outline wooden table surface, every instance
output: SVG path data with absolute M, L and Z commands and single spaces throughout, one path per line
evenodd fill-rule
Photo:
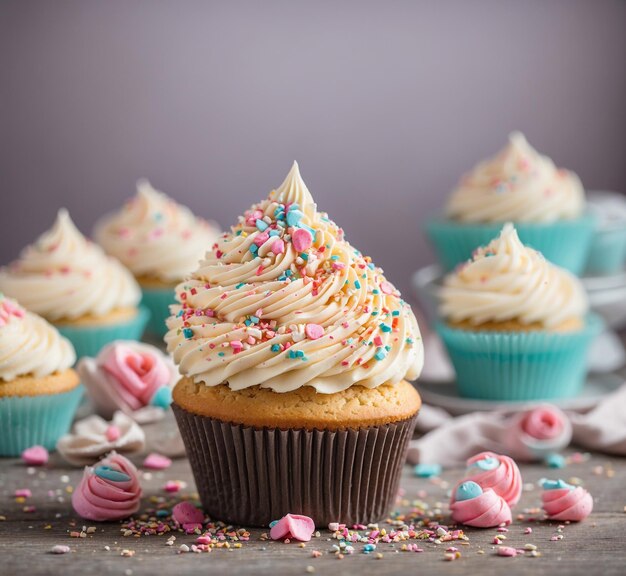
M 305 545 L 262 540 L 263 530 L 251 529 L 249 541 L 240 542 L 241 547 L 215 548 L 209 553 L 179 553 L 180 544 L 193 545 L 197 536 L 176 532 L 158 536 L 124 536 L 121 522 L 97 523 L 83 521 L 72 512 L 69 490 L 80 480 L 82 470 L 65 467 L 58 455 L 53 455 L 47 467 L 30 469 L 16 459 L 3 459 L 0 464 L 0 575 L 23 574 L 111 574 L 122 575 L 207 573 L 212 574 L 393 574 L 398 573 L 487 574 L 626 574 L 626 460 L 593 454 L 582 462 L 572 462 L 558 472 L 543 465 L 523 465 L 522 470 L 525 487 L 522 500 L 513 513 L 524 515 L 510 526 L 503 544 L 519 548 L 532 543 L 540 555 L 533 557 L 529 553 L 511 558 L 498 556 L 492 539 L 499 533 L 496 529 L 465 529 L 468 540 L 442 543 L 413 540 L 424 552 L 401 551 L 401 544 L 379 543 L 374 553 L 365 554 L 361 543 L 355 545 L 355 553 L 338 558 L 332 545 L 339 543 L 326 528 Z M 566 525 L 540 520 L 540 490 L 537 483 L 543 477 L 561 477 L 569 481 L 580 482 L 592 492 L 596 503 L 592 516 L 583 523 Z M 451 484 L 459 478 L 462 470 L 446 470 L 440 479 L 417 479 L 407 465 L 402 482 L 403 496 L 396 509 L 406 512 L 418 509 L 412 516 L 415 522 L 443 514 L 442 523 L 447 522 L 447 495 Z M 168 506 L 193 493 L 194 485 L 187 459 L 178 459 L 169 469 L 144 475 L 142 510 L 154 508 L 155 497 L 163 500 Z M 182 480 L 189 485 L 177 494 L 167 494 L 162 488 L 168 480 Z M 15 501 L 14 492 L 28 487 L 33 493 L 25 502 Z M 61 555 L 50 554 L 50 549 L 57 544 L 69 545 L 71 552 Z M 446 560 L 446 550 L 451 546 L 457 547 L 462 556 L 452 561 Z M 86 536 L 78 539 L 69 535 L 84 529 Z M 177 537 L 173 546 L 165 545 L 172 533 Z M 140 465 L 143 458 L 135 456 L 134 461 Z M 321 551 L 321 556 L 313 558 L 313 551 Z M 524 533 L 529 526 L 533 533 Z

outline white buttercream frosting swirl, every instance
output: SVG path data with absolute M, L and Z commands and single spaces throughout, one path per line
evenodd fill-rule
M 141 295 L 139 287 L 132 275 L 119 261 L 106 255 L 99 246 L 87 240 L 76 227 L 65 209 L 61 209 L 52 228 L 46 232 L 33 244 L 25 248 L 17 261 L 0 270 L 0 289 L 10 296 L 18 298 L 23 306 L 51 321 L 74 319 L 87 315 L 101 316 L 117 309 L 135 307 L 139 302 Z
M 557 327 L 571 320 L 581 319 L 586 313 L 588 308 L 587 298 L 581 282 L 571 273 L 550 263 L 538 252 L 522 244 L 513 225 L 507 222 L 497 238 L 475 252 L 472 259 L 447 276 L 440 293 L 441 303 L 440 311 L 443 317 L 453 322 L 468 321 L 476 326 L 486 322 L 499 322 L 513 320 L 526 324 L 540 323 L 547 329 Z
M 194 269 L 221 232 L 216 224 L 209 223 L 195 216 L 187 207 L 180 205 L 163 193 L 153 188 L 147 180 L 140 180 L 137 185 L 137 195 L 132 199 L 118 212 L 105 217 L 96 226 L 95 237 L 108 253 L 116 257 L 137 276 L 151 277 L 168 282 L 178 282 Z
M 503 222 L 508 221 L 531 222 L 551 222 L 562 219 L 575 219 L 583 213 L 585 201 L 582 184 L 575 173 L 556 167 L 551 159 L 541 155 L 528 143 L 523 134 L 516 132 L 510 135 L 508 145 L 494 157 L 480 163 L 463 177 L 447 203 L 446 212 L 448 217 L 465 222 Z
M 224 234 L 190 278 L 176 288 L 178 304 L 168 322 L 169 331 L 165 339 L 182 375 L 210 386 L 226 383 L 235 390 L 257 385 L 282 393 L 309 385 L 324 393 L 338 392 L 356 384 L 372 388 L 384 383 L 396 383 L 404 378 L 413 379 L 419 375 L 423 362 L 423 349 L 418 325 L 410 307 L 402 301 L 398 292 L 384 277 L 382 271 L 346 241 L 342 230 L 317 209 L 295 162 L 284 183 L 264 200 L 247 211 L 230 233 Z
M 15 301 L 0 294 L 0 380 L 10 381 L 23 376 L 33 376 L 39 378 L 67 370 L 74 364 L 76 357 L 73 347 L 67 339 L 61 336 L 57 330 L 42 318 L 31 312 L 25 310 Z

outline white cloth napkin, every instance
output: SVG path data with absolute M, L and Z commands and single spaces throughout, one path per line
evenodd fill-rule
M 407 457 L 408 463 L 438 463 L 444 466 L 451 466 L 463 463 L 475 453 L 486 450 L 509 455 L 515 458 L 527 456 L 520 448 L 516 441 L 519 435 L 516 428 L 520 412 L 510 411 L 476 412 L 455 418 L 442 409 L 425 405 L 421 409 L 417 427 L 424 434 L 421 438 L 411 441 Z M 572 412 L 564 413 L 571 424 L 572 442 L 585 449 L 626 456 L 626 382 L 619 389 L 608 395 L 594 408 L 586 414 L 579 414 Z

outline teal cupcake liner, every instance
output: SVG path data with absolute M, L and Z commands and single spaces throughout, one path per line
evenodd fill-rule
M 605 275 L 617 273 L 623 270 L 626 260 L 626 226 L 605 230 L 600 229 L 596 231 L 592 238 L 585 269 L 585 274 L 590 276 L 597 275 Z
M 84 386 L 80 385 L 69 391 L 57 394 L 52 394 L 32 396 L 9 396 L 0 398 L 0 456 L 5 457 L 19 456 L 24 450 L 35 445 L 41 445 L 50 450 L 54 449 L 59 438 L 68 432 L 84 391 Z
M 603 323 L 599 316 L 591 314 L 586 317 L 584 328 L 574 332 L 511 332 L 471 331 L 452 328 L 440 322 L 435 327 L 443 341 L 456 372 L 456 380 L 459 393 L 464 398 L 506 401 L 529 401 L 573 397 L 581 391 L 587 371 L 587 350 L 594 339 L 601 331 Z
M 89 326 L 70 326 L 64 325 L 56 326 L 59 332 L 71 341 L 76 351 L 77 359 L 86 356 L 95 357 L 104 345 L 116 340 L 140 340 L 142 336 L 150 315 L 149 311 L 146 307 L 140 306 L 136 315 L 127 321 L 118 323 Z
M 170 316 L 169 306 L 176 303 L 175 298 L 175 292 L 173 288 L 157 289 L 142 288 L 143 296 L 142 301 L 142 305 L 149 309 L 151 315 L 147 326 L 146 331 L 155 336 L 161 338 L 165 335 L 168 329 L 164 321 Z
M 576 274 L 580 274 L 584 269 L 594 229 L 594 219 L 590 214 L 574 220 L 563 220 L 551 223 L 533 223 L 515 222 L 515 227 L 522 242 L 542 253 L 546 259 Z M 434 246 L 439 260 L 446 272 L 471 258 L 473 252 L 479 247 L 487 244 L 499 235 L 504 223 L 469 224 L 446 220 L 433 220 L 426 224 L 427 234 Z

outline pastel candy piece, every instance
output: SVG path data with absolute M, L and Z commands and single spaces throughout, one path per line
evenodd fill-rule
M 283 240 L 279 238 L 280 239 L 277 239 L 272 243 L 270 248 L 272 252 L 276 255 L 280 254 L 285 252 L 285 245 Z
M 477 461 L 472 464 L 472 466 L 484 471 L 489 470 L 493 470 L 497 468 L 500 464 L 498 459 L 494 457 L 487 457 Z
M 393 294 L 393 285 L 387 281 L 383 281 L 380 285 L 381 291 L 385 294 L 389 295 Z
M 254 239 L 254 244 L 258 247 L 262 246 L 269 238 L 269 234 L 266 232 L 260 232 Z
M 32 494 L 31 490 L 27 488 L 22 488 L 24 489 L 17 489 L 14 494 L 15 497 L 29 498 L 33 495 Z
M 95 468 L 94 473 L 97 477 L 115 482 L 127 482 L 131 480 L 130 476 L 119 470 L 106 465 L 102 465 Z
M 188 501 L 183 501 L 173 507 L 172 512 L 173 517 L 180 525 L 191 524 L 202 524 L 204 520 L 204 513 L 190 502 Z
M 550 519 L 564 521 L 578 522 L 584 520 L 593 511 L 593 499 L 590 493 L 581 487 L 573 487 L 564 483 L 567 488 L 558 488 L 546 489 L 542 495 L 542 502 L 543 508 Z
M 270 537 L 275 540 L 290 538 L 305 542 L 310 541 L 315 529 L 314 521 L 309 517 L 303 515 L 287 514 L 272 526 L 270 532 Z
M 434 463 L 429 464 L 423 463 L 415 466 L 414 471 L 415 476 L 423 478 L 428 478 L 435 477 L 440 475 L 442 471 L 441 465 Z
M 567 483 L 561 479 L 555 480 L 551 480 L 545 479 L 541 481 L 542 488 L 545 490 L 566 489 L 572 490 L 576 487 Z
M 475 498 L 483 494 L 482 488 L 476 483 L 472 481 L 466 481 L 459 485 L 456 490 L 455 495 L 455 499 L 458 501 L 471 500 L 469 499 Z
M 317 324 L 310 323 L 305 325 L 305 334 L 310 340 L 315 340 L 323 336 L 325 331 L 323 327 Z
M 259 231 L 263 232 L 267 229 L 269 225 L 264 221 L 261 219 L 257 219 L 256 222 L 256 226 Z
M 290 226 L 297 226 L 300 221 L 304 215 L 300 210 L 290 207 L 286 217 L 287 224 Z
M 161 386 L 155 393 L 150 401 L 151 405 L 165 409 L 167 409 L 171 405 L 172 401 L 172 391 L 170 387 L 166 386 Z
M 119 439 L 121 435 L 121 431 L 120 431 L 119 427 L 118 427 L 114 425 L 109 425 L 111 426 L 108 426 L 105 433 L 105 437 L 106 437 L 108 441 L 113 442 Z
M 557 453 L 553 453 L 546 456 L 545 461 L 546 465 L 551 468 L 561 468 L 565 467 L 566 463 L 566 458 L 562 455 Z
M 304 252 L 310 248 L 313 242 L 313 238 L 310 232 L 304 228 L 300 228 L 292 233 L 292 243 L 294 247 L 297 252 Z
M 506 546 L 499 546 L 497 550 L 497 554 L 500 556 L 507 557 L 513 557 L 517 556 L 517 551 L 515 548 Z
M 48 462 L 49 456 L 48 450 L 44 447 L 39 445 L 35 445 L 23 451 L 21 457 L 24 462 L 28 465 L 35 466 L 40 466 L 45 464 Z
M 471 480 L 479 484 L 484 491 L 488 488 L 492 488 L 498 495 L 502 496 L 511 507 L 517 504 L 521 496 L 522 488 L 522 481 L 521 474 L 517 465 L 514 460 L 506 456 L 493 453 L 494 452 L 484 452 L 476 455 L 467 461 L 468 468 L 467 473 L 467 477 L 463 480 Z
M 157 453 L 150 453 L 145 459 L 143 463 L 143 467 L 158 470 L 162 470 L 167 468 L 171 465 L 172 461 L 168 457 L 161 455 Z

